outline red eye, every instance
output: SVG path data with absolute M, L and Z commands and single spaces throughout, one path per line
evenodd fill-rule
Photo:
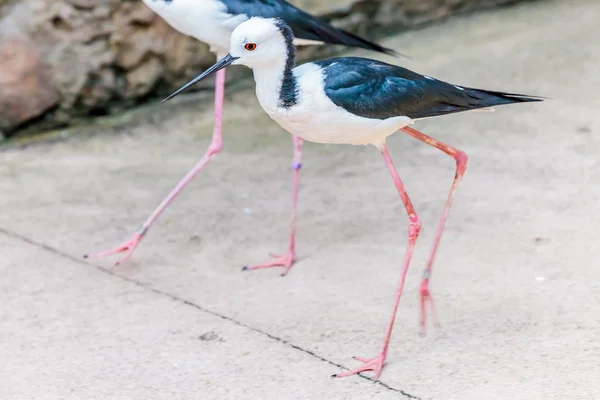
M 256 43 L 246 43 L 244 46 L 245 49 L 249 51 L 253 51 L 255 50 L 257 46 Z

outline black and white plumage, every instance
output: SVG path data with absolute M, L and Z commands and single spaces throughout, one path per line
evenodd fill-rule
M 423 332 L 425 325 L 426 306 L 428 302 L 434 308 L 429 286 L 433 262 L 457 188 L 466 170 L 468 158 L 465 153 L 409 127 L 415 120 L 513 103 L 542 101 L 539 97 L 470 88 L 454 85 L 395 66 L 378 61 L 353 57 L 337 58 L 304 64 L 292 69 L 295 55 L 291 28 L 281 20 L 254 18 L 239 25 L 232 34 L 229 54 L 208 70 L 166 99 L 170 99 L 185 89 L 229 65 L 238 64 L 248 66 L 253 70 L 258 100 L 265 111 L 294 137 L 320 143 L 358 144 L 372 144 L 378 147 L 406 210 L 410 223 L 400 282 L 395 294 L 391 317 L 387 326 L 381 351 L 374 358 L 354 357 L 363 364 L 357 368 L 339 373 L 337 377 L 347 376 L 371 370 L 375 372 L 374 378 L 378 380 L 387 357 L 389 343 L 407 274 L 421 226 L 417 213 L 394 166 L 385 142 L 388 136 L 400 130 L 444 152 L 456 160 L 456 173 L 440 221 L 419 289 L 421 301 L 421 327 Z
M 253 69 L 258 99 L 261 105 L 270 116 L 292 134 L 307 140 L 320 143 L 377 144 L 384 143 L 386 137 L 419 119 L 519 102 L 541 101 L 539 97 L 464 87 L 447 83 L 409 70 L 401 67 L 370 59 L 353 57 L 342 57 L 307 63 L 292 69 L 295 53 L 291 41 L 292 33 L 285 23 L 276 19 L 253 18 L 239 26 L 232 35 L 230 54 L 225 65 L 242 64 Z M 252 51 L 245 50 L 244 45 L 249 42 L 256 43 L 256 49 Z M 208 70 L 182 90 L 213 72 Z
M 406 116 L 414 120 L 419 119 L 519 102 L 540 101 L 537 97 L 457 86 L 414 72 L 402 67 L 364 58 L 352 57 L 343 57 L 314 62 L 322 69 L 324 77 L 324 89 L 327 96 L 333 103 L 356 115 L 367 118 L 385 119 L 400 115 Z
M 395 52 L 344 30 L 335 28 L 320 18 L 313 16 L 284 0 L 143 0 L 145 4 L 167 21 L 173 27 L 179 31 L 209 44 L 212 50 L 222 56 L 226 53 L 229 47 L 229 38 L 235 27 L 253 17 L 281 18 L 293 29 L 297 44 L 319 44 L 324 43 L 349 46 L 390 54 L 395 54 Z

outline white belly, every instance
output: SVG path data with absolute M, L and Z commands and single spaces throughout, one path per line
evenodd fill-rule
M 175 29 L 184 34 L 188 35 L 208 44 L 213 51 L 225 54 L 229 50 L 231 33 L 239 24 L 250 18 L 244 15 L 233 16 L 227 13 L 226 7 L 220 2 L 213 0 L 173 0 L 169 1 L 161 0 L 143 0 L 146 5 L 159 15 L 170 25 Z
M 414 122 L 411 118 L 402 116 L 390 118 L 384 120 L 367 118 L 357 116 L 334 104 L 325 94 L 323 87 L 323 78 L 320 68 L 314 64 L 308 63 L 296 68 L 294 72 L 297 77 L 300 90 L 299 103 L 289 109 L 285 109 L 278 106 L 278 100 L 267 94 L 272 92 L 265 86 L 257 82 L 257 94 L 259 101 L 267 113 L 287 131 L 308 141 L 320 143 L 351 144 L 355 145 L 374 144 L 382 144 L 388 136 Z
M 362 145 L 371 144 L 384 144 L 386 138 L 406 126 L 414 122 L 406 117 L 399 117 L 382 120 L 371 119 L 353 116 L 348 118 L 342 113 L 323 113 L 315 112 L 306 115 L 309 117 L 295 119 L 271 117 L 289 132 L 308 141 L 319 143 Z

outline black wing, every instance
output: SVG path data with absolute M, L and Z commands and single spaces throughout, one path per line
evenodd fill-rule
M 325 93 L 337 105 L 356 115 L 368 118 L 384 119 L 399 116 L 405 116 L 415 119 L 436 116 L 512 103 L 522 102 L 541 101 L 539 97 L 491 91 L 457 86 L 429 77 L 421 75 L 404 68 L 369 59 L 353 57 L 343 57 L 314 62 L 325 70 Z
M 334 27 L 318 17 L 313 16 L 298 8 L 284 0 L 222 0 L 227 7 L 228 13 L 235 14 L 244 14 L 250 17 L 256 17 L 273 18 L 278 17 L 284 20 L 293 30 L 296 37 L 300 39 L 319 41 L 331 44 L 335 44 L 366 49 L 388 54 L 396 54 L 396 52 L 369 41 L 351 33 Z

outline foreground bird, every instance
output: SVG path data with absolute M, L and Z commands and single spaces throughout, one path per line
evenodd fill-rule
M 324 21 L 301 10 L 284 0 L 144 0 L 145 4 L 162 17 L 176 30 L 209 44 L 212 50 L 220 58 L 226 54 L 229 47 L 231 34 L 236 26 L 254 16 L 279 17 L 286 21 L 292 28 L 297 39 L 296 44 L 335 44 L 366 49 L 394 55 L 394 51 L 368 41 L 348 32 L 333 27 Z M 126 261 L 132 254 L 149 228 L 180 192 L 195 176 L 206 165 L 222 150 L 222 124 L 225 77 L 225 70 L 220 70 L 216 76 L 214 129 L 211 143 L 206 153 L 153 212 L 134 235 L 123 243 L 107 251 L 90 255 L 90 257 L 101 257 L 126 252 L 120 262 Z M 247 267 L 253 269 L 277 266 L 283 266 L 286 272 L 290 269 L 295 257 L 295 232 L 294 228 L 302 144 L 302 139 L 294 139 L 294 148 L 293 207 L 289 247 L 285 254 L 268 263 Z
M 295 53 L 293 32 L 285 22 L 279 19 L 253 18 L 235 28 L 231 38 L 230 53 L 198 77 L 168 97 L 165 102 L 201 80 L 233 64 L 245 65 L 253 70 L 258 100 L 266 112 L 294 137 L 314 142 L 361 145 L 374 144 L 381 153 L 409 217 L 408 243 L 391 317 L 387 327 L 381 352 L 375 358 L 355 358 L 363 363 L 360 367 L 335 375 L 340 378 L 369 370 L 374 371 L 376 380 L 380 376 L 387 354 L 389 342 L 406 275 L 421 227 L 421 223 L 392 162 L 386 144 L 386 137 L 400 130 L 446 153 L 456 160 L 456 174 L 446 203 L 421 285 L 421 323 L 425 323 L 425 303 L 431 299 L 428 286 L 432 265 L 455 192 L 467 166 L 467 154 L 407 126 L 419 119 L 513 103 L 540 101 L 537 97 L 470 88 L 449 84 L 433 78 L 415 73 L 404 68 L 369 59 L 352 57 L 336 58 L 308 63 L 294 69 Z

